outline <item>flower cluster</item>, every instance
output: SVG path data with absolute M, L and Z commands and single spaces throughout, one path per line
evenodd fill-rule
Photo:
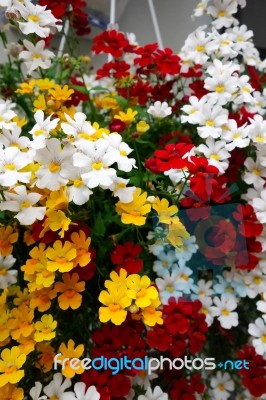
M 21 35 L 17 43 L 9 43 L 6 31 L 0 33 L 9 63 L 0 68 L 0 398 L 4 400 L 177 400 L 227 400 L 233 394 L 237 400 L 264 399 L 266 394 L 265 370 L 266 356 L 266 266 L 264 254 L 266 247 L 266 116 L 265 85 L 266 62 L 261 60 L 252 40 L 253 32 L 238 22 L 236 15 L 246 0 L 203 0 L 195 9 L 193 18 L 206 14 L 211 20 L 209 27 L 201 26 L 188 36 L 178 55 L 168 48 L 160 49 L 157 43 L 139 45 L 133 33 L 125 34 L 113 26 L 94 37 L 90 56 L 108 55 L 108 61 L 92 74 L 88 55 L 80 56 L 76 49 L 76 35 L 88 34 L 89 28 L 85 1 L 35 1 L 0 0 L 7 20 Z M 171 369 L 169 364 L 177 358 L 181 362 L 194 357 L 215 358 L 217 368 L 229 359 L 249 362 L 250 369 L 207 370 Z M 116 373 L 105 366 L 86 369 L 81 359 L 98 359 L 102 357 L 110 363 L 117 359 L 132 361 L 166 358 L 163 368 L 148 374 L 144 366 L 123 364 Z M 56 34 L 62 40 L 58 57 L 51 49 L 50 42 Z M 61 366 L 58 373 L 54 360 Z

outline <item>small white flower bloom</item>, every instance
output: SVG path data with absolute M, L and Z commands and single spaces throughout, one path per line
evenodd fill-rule
M 235 387 L 234 383 L 231 379 L 230 375 L 227 372 L 223 373 L 219 370 L 216 375 L 216 376 L 211 378 L 211 387 L 213 388 L 212 392 L 213 396 L 213 400 L 226 400 L 229 398 Z
M 254 347 L 257 354 L 262 355 L 266 354 L 266 327 L 265 323 L 262 318 L 257 318 L 254 323 L 249 324 L 249 328 L 248 331 L 250 335 L 256 338 L 252 340 L 252 343 Z
M 231 119 L 229 119 L 227 123 L 223 128 L 222 138 L 228 142 L 230 142 L 226 144 L 226 149 L 230 151 L 237 147 L 240 148 L 244 148 L 248 146 L 250 142 L 250 140 L 247 136 L 248 132 L 247 133 L 246 125 L 239 127 L 238 126 L 235 120 Z
M 228 166 L 228 162 L 227 159 L 231 157 L 230 153 L 226 150 L 226 141 L 222 140 L 215 141 L 212 137 L 208 137 L 206 140 L 206 145 L 202 144 L 198 146 L 197 151 L 204 154 L 207 159 L 208 159 L 210 164 L 213 165 L 218 168 L 221 173 L 225 172 Z
M 46 49 L 45 48 L 45 41 L 43 40 L 40 41 L 35 45 L 27 40 L 25 39 L 23 43 L 26 50 L 23 50 L 19 55 L 19 59 L 23 60 L 27 68 L 27 74 L 31 74 L 35 70 L 38 68 L 46 69 L 50 68 L 52 58 L 55 57 L 54 53 Z
M 167 393 L 164 393 L 160 387 L 158 386 L 156 386 L 152 392 L 152 389 L 150 388 L 149 387 L 146 391 L 145 395 L 142 395 L 138 396 L 138 400 L 167 400 L 169 399 Z
M 239 321 L 238 320 L 238 316 L 237 312 L 233 312 L 237 307 L 237 303 L 234 297 L 229 297 L 225 295 L 222 295 L 220 299 L 219 297 L 214 297 L 213 301 L 214 305 L 212 308 L 212 312 L 213 316 L 217 316 L 219 321 L 221 325 L 224 329 L 230 329 L 234 326 L 237 326 Z
M 255 115 L 252 120 L 250 117 L 250 120 L 251 124 L 247 126 L 248 136 L 252 139 L 254 143 L 266 143 L 266 122 L 261 115 Z
M 236 23 L 238 21 L 232 15 L 237 13 L 237 3 L 236 1 L 228 0 L 213 0 L 211 6 L 210 4 L 207 8 L 207 14 L 211 15 L 214 19 L 214 21 L 212 22 L 216 29 L 220 29 L 224 27 L 227 28 Z
M 206 26 L 200 26 L 193 32 L 188 36 L 186 40 L 184 45 L 181 50 L 183 53 L 185 58 L 193 60 L 195 64 L 199 64 L 204 65 L 209 58 L 209 55 L 215 51 L 218 47 L 218 43 L 217 38 L 214 38 L 214 35 L 207 35 L 205 31 Z
M 45 115 L 43 111 L 42 110 L 38 110 L 34 115 L 34 120 L 35 118 L 36 123 L 33 127 L 29 132 L 32 135 L 33 139 L 30 144 L 30 147 L 34 149 L 41 149 L 45 147 L 46 145 L 46 139 L 50 137 L 50 132 L 57 127 L 57 125 L 60 120 L 59 118 L 55 118 L 55 119 L 51 121 L 51 119 L 52 115 L 51 115 L 45 119 Z
M 12 130 L 16 125 L 12 120 L 16 115 L 14 111 L 9 107 L 9 103 L 5 102 L 0 102 L 0 129 L 7 128 L 5 129 Z
M 73 136 L 77 141 L 75 144 L 78 142 L 78 139 L 88 139 L 90 140 L 92 135 L 96 132 L 95 128 L 93 128 L 90 122 L 86 121 L 87 117 L 84 113 L 80 112 L 76 112 L 73 119 L 68 115 L 65 112 L 65 117 L 67 121 L 67 123 L 63 122 L 61 125 L 63 132 L 67 135 Z
M 46 400 L 48 399 L 46 395 L 44 395 L 40 396 L 42 389 L 42 384 L 39 382 L 35 382 L 35 386 L 32 388 L 31 389 L 29 393 L 32 399 L 33 400 Z
M 7 187 L 11 187 L 18 183 L 18 181 L 25 183 L 27 183 L 30 181 L 31 173 L 29 172 L 21 172 L 19 171 L 32 161 L 27 153 L 21 151 L 16 147 L 9 147 L 0 151 L 0 184 Z
M 245 160 L 244 165 L 246 168 L 246 170 L 243 175 L 243 179 L 247 184 L 252 185 L 257 189 L 262 189 L 265 183 L 265 179 L 262 178 L 266 178 L 266 167 L 264 167 L 260 164 L 259 160 L 255 161 L 251 158 L 249 157 Z
M 266 190 L 264 190 L 260 193 L 260 197 L 254 198 L 253 197 L 252 205 L 254 209 L 259 222 L 263 224 L 266 223 Z
M 147 112 L 153 116 L 153 117 L 158 119 L 162 119 L 172 114 L 172 108 L 168 106 L 168 103 L 166 102 L 156 101 L 155 103 L 148 108 Z
M 216 138 L 220 138 L 222 131 L 222 126 L 226 124 L 228 120 L 228 110 L 224 109 L 219 105 L 213 105 L 209 103 L 205 103 L 202 107 L 200 111 L 195 116 L 195 122 L 201 126 L 197 128 L 198 133 L 200 137 L 205 138 L 211 137 Z
M 18 271 L 14 269 L 9 269 L 15 264 L 16 260 L 12 255 L 10 255 L 5 257 L 1 255 L 0 256 L 0 289 L 5 289 L 10 285 L 15 284 L 17 281 L 17 277 Z
M 120 134 L 116 133 L 112 133 L 109 135 L 104 135 L 104 137 L 109 144 L 110 147 L 108 151 L 109 152 L 109 156 L 113 155 L 114 162 L 116 162 L 119 170 L 126 172 L 130 172 L 134 166 L 136 168 L 135 163 L 136 165 L 136 160 L 132 158 L 128 158 L 127 156 L 133 151 L 128 145 L 128 144 L 122 141 L 122 137 Z
M 22 225 L 32 225 L 36 220 L 42 220 L 44 217 L 46 211 L 46 207 L 34 207 L 37 202 L 39 201 L 42 196 L 38 193 L 32 193 L 34 192 L 27 193 L 26 187 L 21 185 L 14 188 L 13 191 L 16 193 L 4 192 L 6 200 L 0 203 L 0 210 L 7 210 L 18 213 L 14 217 L 19 220 Z
M 87 390 L 86 388 L 86 384 L 82 382 L 77 382 L 74 387 L 74 391 L 76 396 L 76 400 L 98 400 L 100 399 L 100 395 L 95 386 L 90 386 Z
M 44 387 L 43 392 L 47 395 L 49 399 L 54 397 L 58 400 L 76 400 L 75 394 L 74 393 L 69 391 L 68 392 L 64 391 L 69 388 L 71 385 L 71 380 L 67 378 L 63 382 L 63 377 L 61 373 L 58 373 L 54 374 L 53 379 L 48 385 Z
M 213 301 L 211 297 L 202 297 L 204 296 L 199 297 L 199 299 L 202 304 L 202 306 L 199 312 L 205 315 L 205 320 L 208 326 L 211 326 L 213 322 L 214 318 L 213 311 Z
M 11 131 L 4 128 L 3 127 L 2 133 L 0 136 L 0 146 L 1 144 L 5 147 L 16 147 L 20 150 L 23 150 L 28 148 L 30 143 L 30 139 L 28 137 L 24 136 L 21 135 L 22 130 L 19 126 L 15 125 L 13 129 Z
M 129 179 L 127 180 L 122 178 L 116 177 L 115 177 L 112 184 L 109 188 L 113 193 L 114 196 L 118 197 L 121 202 L 124 203 L 129 203 L 133 200 L 133 196 L 136 190 L 136 187 L 127 187 L 128 182 L 129 184 Z

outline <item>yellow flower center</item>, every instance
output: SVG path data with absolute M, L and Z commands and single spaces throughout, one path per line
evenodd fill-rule
M 35 53 L 37 54 L 33 54 L 32 57 L 35 59 L 39 59 L 43 56 L 41 54 Z
M 120 153 L 121 156 L 126 156 L 127 154 L 128 153 L 124 150 L 121 150 Z
M 211 158 L 217 161 L 221 160 L 220 159 L 220 158 L 217 154 L 213 154 L 212 153 Z
M 235 133 L 233 136 L 234 139 L 241 137 L 242 136 L 238 133 Z
M 29 201 L 25 201 L 21 203 L 20 207 L 22 208 L 26 208 L 31 207 L 31 203 Z
M 14 171 L 16 168 L 14 164 L 7 164 L 3 167 L 7 170 L 9 170 Z
M 57 396 L 56 395 L 52 395 L 54 396 L 50 397 L 50 400 L 59 400 Z
M 15 365 L 10 365 L 5 368 L 5 372 L 6 374 L 10 374 L 14 373 L 17 369 Z
M 256 141 L 263 143 L 264 142 L 264 138 L 261 136 L 257 136 L 255 137 Z
M 266 335 L 262 335 L 264 336 L 261 336 L 261 339 L 263 343 L 266 343 Z
M 205 308 L 203 308 L 199 311 L 202 313 L 206 315 L 208 314 L 208 310 Z
M 224 391 L 225 389 L 223 384 L 220 384 L 219 383 L 218 388 L 220 391 Z
M 62 264 L 66 262 L 67 261 L 65 257 L 57 257 L 55 261 L 59 264 Z
M 40 21 L 39 17 L 38 17 L 34 15 L 29 15 L 28 19 L 33 22 L 37 22 L 36 23 Z
M 223 85 L 218 85 L 216 88 L 216 92 L 219 93 L 220 93 L 224 92 L 224 88 L 225 89 Z
M 221 310 L 223 311 L 221 312 L 223 316 L 228 316 L 230 313 L 228 309 L 223 309 L 225 310 Z
M 41 129 L 37 130 L 34 132 L 35 137 L 36 136 L 37 136 L 41 135 L 45 133 L 45 130 Z
M 188 279 L 188 275 L 184 274 L 182 274 L 181 273 L 180 278 L 186 280 L 184 281 L 188 281 L 189 277 Z
M 54 173 L 55 172 L 59 171 L 61 167 L 60 166 L 59 164 L 52 162 L 51 164 L 50 162 L 49 168 L 50 172 Z
M 136 295 L 138 297 L 136 298 L 143 297 L 145 296 L 147 292 L 146 288 L 141 288 L 137 293 Z
M 166 290 L 171 293 L 174 291 L 174 287 L 172 285 L 168 285 L 167 287 L 166 285 Z
M 131 215 L 136 216 L 140 216 L 141 214 L 141 212 L 137 210 L 131 210 L 130 213 Z
M 126 186 L 126 184 L 124 183 L 118 183 L 117 185 L 116 183 L 116 188 L 125 188 Z
M 220 43 L 222 45 L 228 45 L 231 43 L 229 41 L 225 40 Z
M 7 270 L 5 268 L 1 268 L 3 269 L 0 269 L 0 276 L 8 275 L 7 274 Z
M 163 261 L 162 264 L 163 267 L 166 268 L 168 267 L 168 262 L 167 261 Z
M 109 304 L 109 305 L 108 307 L 111 312 L 115 312 L 120 310 L 121 308 L 121 306 L 117 304 Z
M 262 280 L 262 278 L 260 277 L 255 277 L 253 280 L 253 282 L 257 285 L 261 284 Z
M 260 176 L 261 172 L 261 170 L 255 169 L 251 172 L 254 172 L 252 173 L 258 176 Z
M 103 166 L 103 163 L 101 162 L 96 162 L 92 164 L 92 168 L 96 170 L 100 170 Z
M 68 289 L 65 293 L 66 297 L 70 298 L 74 297 L 75 293 L 76 293 L 75 290 L 71 289 Z
M 81 179 L 78 179 L 74 180 L 74 184 L 73 182 L 74 186 L 75 187 L 79 187 L 83 185 L 83 181 Z
M 201 45 L 197 45 L 196 48 L 197 51 L 199 52 L 203 52 L 205 50 L 205 46 Z
M 207 120 L 206 123 L 207 126 L 214 126 L 214 121 L 212 120 Z
M 240 42 L 244 41 L 244 37 L 242 36 L 238 36 L 240 37 L 237 37 L 236 41 Z
M 225 11 L 221 11 L 218 13 L 218 17 L 225 17 L 226 16 L 226 12 Z
M 250 93 L 251 91 L 248 87 L 244 87 L 242 90 L 245 92 Z
M 4 118 L 0 116 L 0 122 L 4 121 Z
M 51 329 L 49 327 L 45 327 L 42 332 L 43 334 L 47 334 L 51 333 Z

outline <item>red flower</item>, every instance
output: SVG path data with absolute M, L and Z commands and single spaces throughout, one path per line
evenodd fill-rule
M 124 61 L 111 61 L 109 62 L 104 64 L 101 68 L 97 70 L 97 75 L 96 79 L 99 79 L 105 77 L 112 77 L 116 79 L 117 79 L 128 76 L 129 75 L 129 71 L 130 65 Z
M 110 131 L 113 132 L 121 133 L 122 132 L 126 129 L 126 125 L 124 121 L 122 121 L 119 119 L 113 119 L 109 126 Z
M 134 103 L 137 101 L 138 104 L 144 106 L 147 102 L 152 88 L 151 85 L 147 82 L 143 82 L 139 80 L 135 83 L 133 83 L 133 85 L 129 87 L 122 87 L 118 88 L 118 93 L 122 96 L 130 100 Z
M 95 54 L 105 53 L 110 54 L 114 57 L 117 58 L 121 57 L 125 51 L 132 51 L 133 49 L 129 42 L 124 33 L 118 31 L 114 30 L 108 30 L 101 33 L 94 37 L 92 49 Z
M 169 144 L 165 146 L 165 149 L 155 151 L 155 156 L 159 159 L 157 164 L 158 168 L 161 172 L 167 171 L 171 169 L 179 169 L 187 167 L 187 162 L 186 155 L 194 146 L 193 144 L 181 143 L 176 144 Z
M 158 44 L 156 43 L 152 43 L 154 44 L 148 44 L 142 47 L 139 47 L 135 52 L 136 54 L 140 56 L 141 57 L 136 57 L 134 60 L 134 64 L 136 64 L 142 67 L 151 66 L 149 65 L 154 65 L 155 61 L 154 56 L 154 54 L 158 47 Z
M 197 398 L 195 393 L 200 394 L 204 393 L 205 389 L 205 385 L 202 383 L 200 375 L 193 374 L 190 378 L 180 377 L 182 378 L 176 379 L 174 381 L 169 393 L 170 397 L 170 400 L 196 400 Z
M 139 245 L 131 242 L 127 242 L 123 245 L 117 245 L 111 254 L 111 260 L 113 264 L 117 265 L 116 269 L 118 272 L 120 268 L 126 269 L 128 273 L 136 273 L 140 272 L 143 267 L 143 262 L 141 259 L 137 259 L 142 251 L 142 247 Z
M 242 377 L 242 383 L 250 392 L 252 396 L 259 397 L 266 394 L 266 360 L 262 356 L 257 354 L 252 346 L 244 345 L 244 347 L 239 351 L 238 356 L 240 360 L 245 360 L 249 362 L 249 369 L 243 368 L 238 372 Z
M 172 50 L 169 48 L 165 48 L 164 50 L 160 50 L 158 49 L 156 53 L 154 55 L 154 61 L 156 64 L 156 71 L 160 73 L 162 75 L 171 74 L 169 75 L 174 75 L 179 73 L 181 67 L 180 64 L 180 57 L 174 54 Z

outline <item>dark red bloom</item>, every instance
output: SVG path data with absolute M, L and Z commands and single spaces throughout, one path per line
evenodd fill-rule
M 111 254 L 111 259 L 112 263 L 116 265 L 117 272 L 121 268 L 126 269 L 128 273 L 136 273 L 140 272 L 143 267 L 143 260 L 139 259 L 138 258 L 142 250 L 142 248 L 139 244 L 135 244 L 131 242 L 127 242 L 123 245 L 116 245 L 116 246 Z
M 252 396 L 259 397 L 266 394 L 266 360 L 262 356 L 257 354 L 252 346 L 246 345 L 239 351 L 238 356 L 239 360 L 245 360 L 249 362 L 249 369 L 243 368 L 238 372 L 242 377 L 242 383 L 250 392 Z
M 134 52 L 140 57 L 136 57 L 134 60 L 134 64 L 141 66 L 139 67 L 144 67 L 152 65 L 155 63 L 154 54 L 158 47 L 158 44 L 156 43 L 152 43 L 154 44 L 148 44 L 142 47 L 140 47 Z
M 134 48 L 130 44 L 124 33 L 118 31 L 114 30 L 108 30 L 101 33 L 94 37 L 92 49 L 95 54 L 99 54 L 103 53 L 110 54 L 115 58 L 120 58 L 124 52 L 128 51 L 132 52 Z
M 130 65 L 124 61 L 109 61 L 111 62 L 106 63 L 99 69 L 97 71 L 96 79 L 99 79 L 105 77 L 114 77 L 112 78 L 118 79 L 124 77 L 129 76 L 129 73 Z
M 204 393 L 205 389 L 205 386 L 201 380 L 201 375 L 198 375 L 194 374 L 189 378 L 182 377 L 174 381 L 169 393 L 170 399 L 171 400 L 196 400 L 196 394 L 200 394 Z
M 157 165 L 157 166 L 161 173 L 167 171 L 171 169 L 181 169 L 187 167 L 187 162 L 186 155 L 194 146 L 193 144 L 181 143 L 176 144 L 170 144 L 166 145 L 164 149 L 156 150 L 154 154 L 159 159 Z
M 126 125 L 124 121 L 122 121 L 119 119 L 113 119 L 110 124 L 109 127 L 110 131 L 113 132 L 121 133 L 122 132 L 126 129 Z
M 157 49 L 156 53 L 154 55 L 154 61 L 156 65 L 156 71 L 163 75 L 169 74 L 172 75 L 178 74 L 180 70 L 180 57 L 173 53 L 173 51 L 169 48 L 164 48 L 166 49 L 162 50 Z

